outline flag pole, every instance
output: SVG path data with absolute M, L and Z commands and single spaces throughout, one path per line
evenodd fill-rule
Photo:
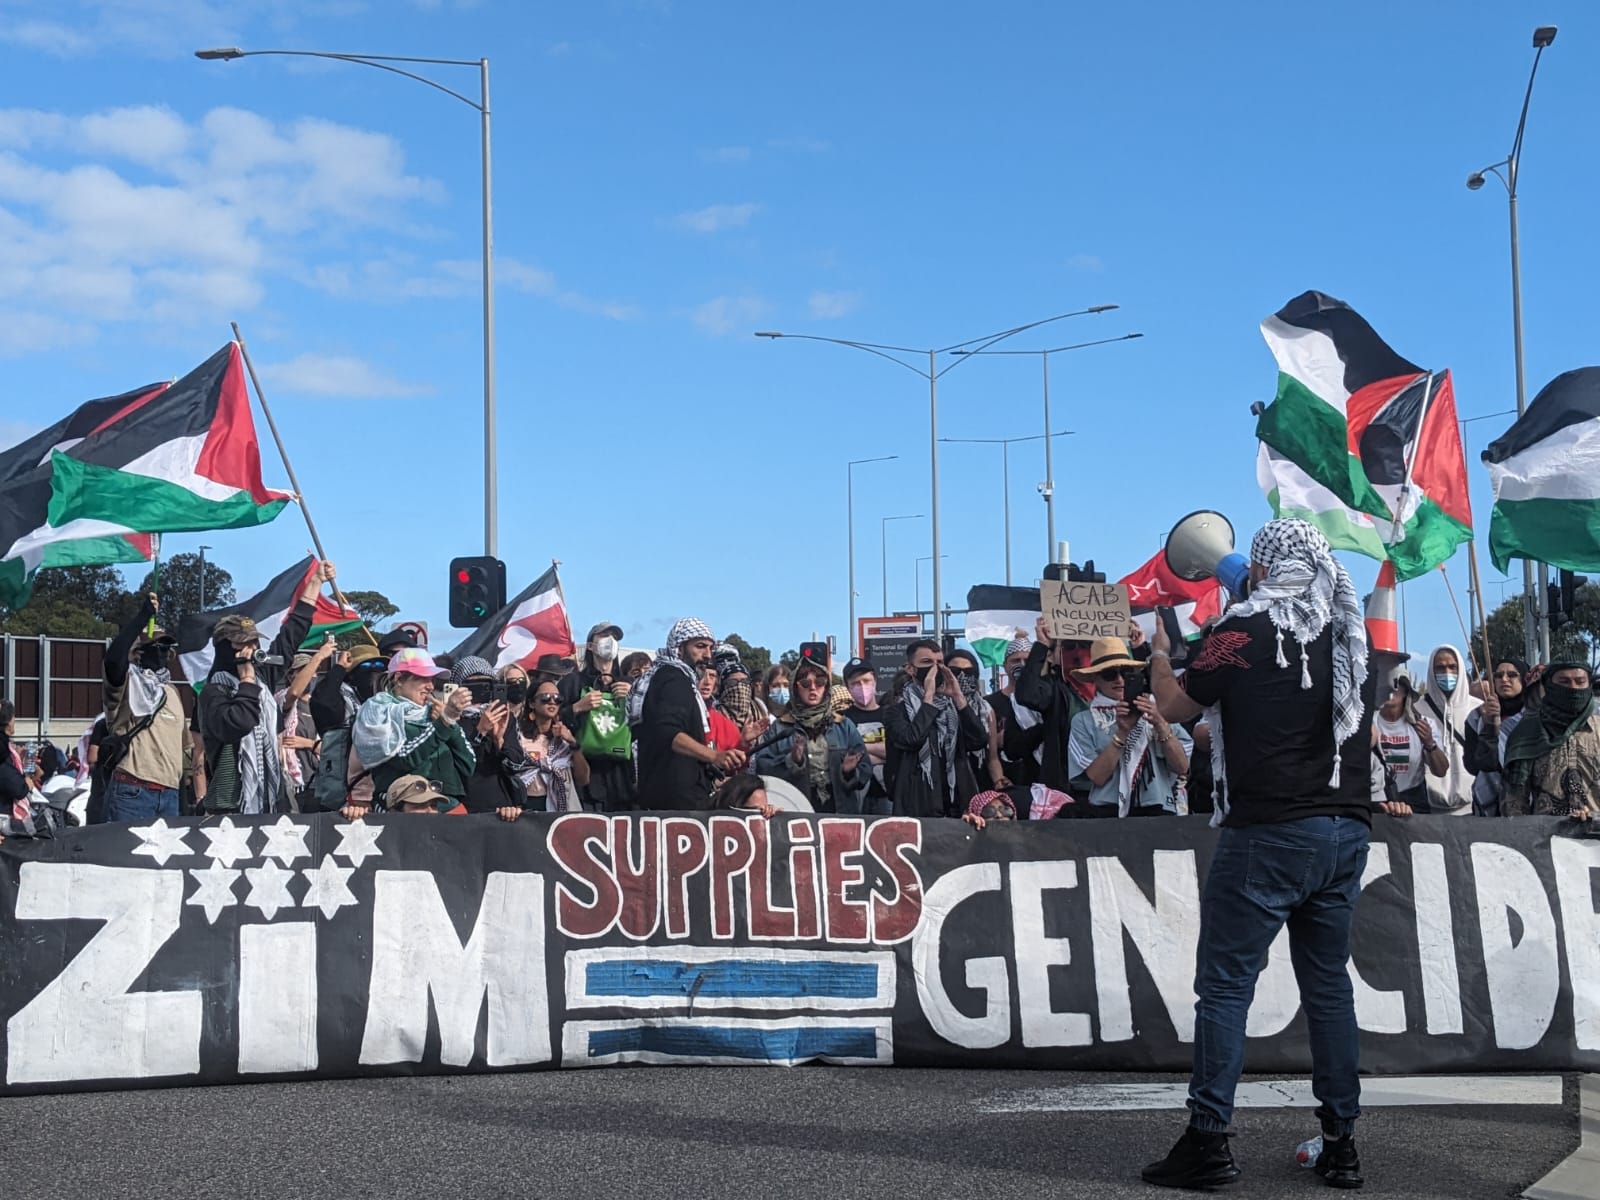
M 1447 572 L 1445 563 L 1441 562 L 1438 567 L 1444 582 L 1466 644 L 1466 652 L 1469 657 L 1469 661 L 1476 656 L 1470 632 L 1468 630 Z M 1482 668 L 1480 679 L 1486 679 L 1489 669 L 1487 665 Z
M 244 338 L 237 322 L 230 322 L 231 329 L 278 451 L 314 545 L 316 557 L 322 563 L 327 557 L 274 417 L 260 384 L 258 375 L 249 354 Z M 342 608 L 353 608 L 345 599 L 336 581 L 330 581 L 335 598 Z M 377 640 L 363 621 L 362 628 L 368 640 L 377 646 Z
M 1398 538 L 1409 496 L 1412 488 L 1416 458 L 1419 453 L 1426 419 L 1433 395 L 1434 371 L 1424 372 L 1427 380 L 1417 426 L 1417 434 L 1407 458 L 1405 474 L 1394 516 L 1389 543 L 1391 547 Z

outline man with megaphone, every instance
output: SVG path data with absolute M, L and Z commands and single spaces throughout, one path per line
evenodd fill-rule
M 1247 1014 L 1269 947 L 1286 924 L 1307 1023 L 1324 1144 L 1314 1168 L 1332 1187 L 1355 1188 L 1363 1183 L 1352 1130 L 1359 1115 L 1358 1034 L 1348 968 L 1351 919 L 1367 857 L 1370 824 L 1370 698 L 1363 695 L 1368 655 L 1363 615 L 1354 586 L 1321 533 L 1304 521 L 1280 518 L 1267 524 L 1251 542 L 1248 598 L 1236 599 L 1209 633 L 1181 680 L 1174 674 L 1168 631 L 1159 625 L 1153 643 L 1150 685 L 1163 718 L 1175 724 L 1205 715 L 1211 732 L 1217 807 L 1211 823 L 1222 827 L 1204 886 L 1196 968 L 1196 1016 L 1189 1127 L 1166 1158 L 1143 1169 L 1144 1180 L 1166 1187 L 1211 1188 L 1239 1178 L 1228 1143 L 1236 1087 L 1243 1065 Z

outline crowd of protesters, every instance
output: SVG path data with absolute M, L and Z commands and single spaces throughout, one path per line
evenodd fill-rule
M 1149 817 L 1210 813 L 1216 768 L 1208 720 L 1166 721 L 1149 693 L 1149 648 L 1137 623 L 1123 637 L 1071 643 L 1051 639 L 1045 623 L 1006 646 L 999 688 L 985 695 L 980 662 L 969 650 L 918 639 L 892 673 L 852 658 L 836 677 L 828 664 L 807 660 L 755 673 L 701 620 L 679 619 L 656 655 L 621 653 L 622 628 L 599 621 L 573 659 L 544 654 L 530 667 L 432 655 L 407 632 L 339 651 L 332 639 L 305 651 L 316 593 L 335 573 L 324 563 L 267 646 L 249 618 L 223 616 L 213 630 L 211 667 L 189 716 L 168 670 L 176 641 L 161 629 L 154 595 L 107 648 L 104 716 L 71 757 L 46 743 L 31 763 L 11 741 L 12 710 L 0 703 L 0 791 L 16 834 L 30 800 L 62 811 L 77 796 L 86 822 L 147 820 L 184 813 L 337 812 L 356 820 L 376 810 L 495 815 L 508 822 L 530 812 L 807 808 L 828 813 L 963 819 L 980 828 L 992 820 Z M 1589 816 L 1600 810 L 1600 711 L 1588 665 L 1558 662 L 1538 669 L 1510 657 L 1494 663 L 1489 678 L 1469 683 L 1462 653 L 1444 644 L 1419 663 L 1418 681 L 1395 663 L 1370 678 L 1371 773 L 1358 781 L 1376 813 Z M 1270 721 L 1262 724 L 1263 754 L 1272 754 Z

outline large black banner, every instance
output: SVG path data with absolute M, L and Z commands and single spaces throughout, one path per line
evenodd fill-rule
M 958 822 L 727 816 L 426 817 L 230 819 L 91 828 L 58 840 L 0 845 L 0 1025 L 4 1031 L 4 1092 L 290 1078 L 647 1063 L 837 1063 L 1180 1071 L 1189 1066 L 1199 891 L 1215 836 L 1199 819 L 994 825 L 979 833 Z M 1378 823 L 1358 911 L 1352 965 L 1365 1068 L 1379 1072 L 1600 1069 L 1600 839 L 1571 836 L 1572 823 L 1420 818 Z M 1249 1017 L 1251 1070 L 1304 1071 L 1310 1065 L 1286 938 L 1274 946 Z

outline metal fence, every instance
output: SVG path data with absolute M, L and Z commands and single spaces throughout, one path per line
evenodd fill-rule
M 4 647 L 0 657 L 0 675 L 4 698 L 15 706 L 20 733 L 31 725 L 39 738 L 50 736 L 53 722 L 60 732 L 78 732 L 103 712 L 103 664 L 107 642 L 103 639 L 77 639 L 42 636 L 0 635 Z

